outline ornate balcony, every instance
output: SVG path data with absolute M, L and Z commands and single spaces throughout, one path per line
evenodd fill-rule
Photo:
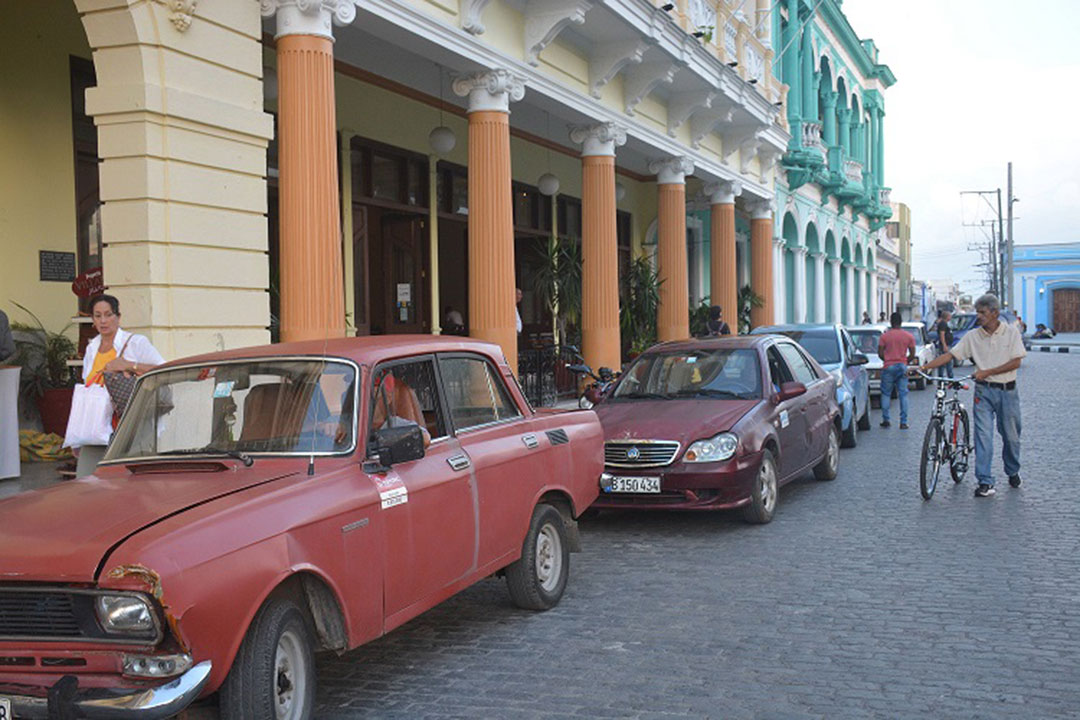
M 844 171 L 846 179 L 850 182 L 857 184 L 861 186 L 863 182 L 863 164 L 854 160 L 846 160 L 844 163 Z

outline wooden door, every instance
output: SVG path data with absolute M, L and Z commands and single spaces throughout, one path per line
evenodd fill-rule
M 360 204 L 353 204 L 353 273 L 354 295 L 353 322 L 358 336 L 371 335 L 369 264 L 368 208 Z
M 385 332 L 393 334 L 402 333 L 425 333 L 429 327 L 424 282 L 426 276 L 424 246 L 426 241 L 425 218 L 410 214 L 384 214 L 381 223 L 383 253 Z
M 1053 291 L 1053 329 L 1059 333 L 1080 333 L 1080 289 L 1061 289 Z

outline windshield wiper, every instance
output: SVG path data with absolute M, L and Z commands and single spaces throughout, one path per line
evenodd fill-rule
M 250 456 L 243 452 L 237 450 L 225 449 L 209 445 L 201 448 L 196 448 L 178 449 L 160 452 L 159 455 L 165 456 L 174 455 L 196 455 L 209 454 L 224 455 L 235 458 L 243 463 L 245 467 L 250 467 L 254 461 Z
M 667 400 L 673 396 L 657 393 L 629 392 L 631 393 L 622 394 L 618 395 L 616 399 L 654 399 Z
M 676 395 L 681 397 L 696 396 L 734 398 L 742 398 L 744 395 L 726 390 L 707 388 L 701 389 L 679 391 Z

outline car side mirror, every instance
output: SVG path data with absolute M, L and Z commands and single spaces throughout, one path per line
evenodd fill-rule
M 781 384 L 779 392 L 774 396 L 777 404 L 793 398 L 801 396 L 807 392 L 807 387 L 802 383 L 793 381 L 787 382 Z
M 848 360 L 847 364 L 850 366 L 855 366 L 867 364 L 869 362 L 869 358 L 865 354 L 859 353 L 854 353 Z
M 374 431 L 371 435 L 369 455 L 369 460 L 374 460 L 383 468 L 388 468 L 395 464 L 423 458 L 425 454 L 422 429 L 417 425 L 409 425 L 404 427 L 384 428 Z

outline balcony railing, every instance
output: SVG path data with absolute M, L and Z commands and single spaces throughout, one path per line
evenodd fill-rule
M 853 183 L 862 184 L 863 180 L 863 164 L 854 160 L 846 160 L 844 164 L 844 169 L 845 177 Z
M 802 146 L 805 148 L 822 148 L 822 127 L 821 123 L 813 122 L 804 122 L 802 125 Z
M 878 201 L 882 206 L 889 207 L 891 200 L 891 188 L 881 188 L 878 192 Z

